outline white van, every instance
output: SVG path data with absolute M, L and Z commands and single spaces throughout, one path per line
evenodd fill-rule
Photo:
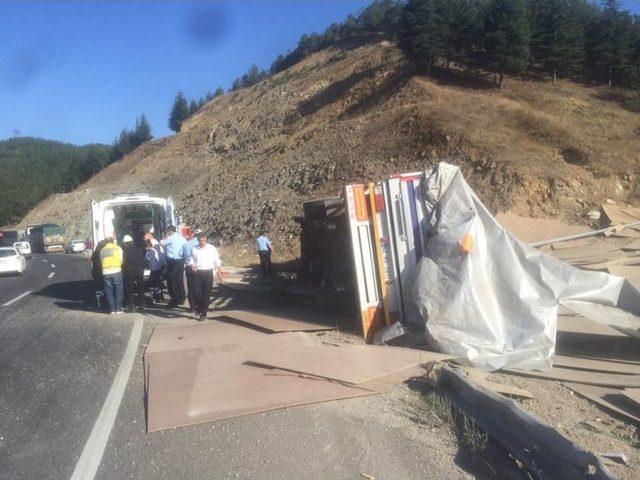
M 151 197 L 147 194 L 123 194 L 111 199 L 98 202 L 92 200 L 92 232 L 94 245 L 108 237 L 112 237 L 121 245 L 124 235 L 130 235 L 134 240 L 134 244 L 144 245 L 143 237 L 145 232 L 149 231 L 153 233 L 155 238 L 159 240 L 163 238 L 169 225 L 173 225 L 179 233 L 180 229 L 180 220 L 175 210 L 173 199 L 167 198 Z

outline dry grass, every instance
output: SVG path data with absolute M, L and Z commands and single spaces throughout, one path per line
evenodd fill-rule
M 434 391 L 430 391 L 423 397 L 425 409 L 435 415 L 446 425 L 451 429 L 462 444 L 471 451 L 475 453 L 481 452 L 487 448 L 488 442 L 488 435 L 480 429 L 473 420 L 463 412 L 457 409 L 448 398 Z

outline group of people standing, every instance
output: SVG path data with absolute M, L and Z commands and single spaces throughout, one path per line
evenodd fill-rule
M 169 227 L 167 237 L 163 243 L 166 250 L 167 266 L 167 285 L 170 298 L 169 305 L 173 307 L 184 304 L 187 297 L 190 308 L 199 320 L 206 318 L 215 276 L 222 264 L 216 247 L 207 242 L 206 233 L 201 230 L 195 230 L 193 237 L 188 240 L 177 233 L 174 227 Z M 183 280 L 186 271 L 187 289 L 186 295 Z
M 126 301 L 127 312 L 143 311 L 145 306 L 144 271 L 148 267 L 150 271 L 148 282 L 153 300 L 162 300 L 162 280 L 166 277 L 170 300 L 168 304 L 171 308 L 183 305 L 188 297 L 190 309 L 200 321 L 205 319 L 208 311 L 215 276 L 222 264 L 216 247 L 208 243 L 206 234 L 200 230 L 195 230 L 188 240 L 180 235 L 173 226 L 168 226 L 166 238 L 158 242 L 150 231 L 144 234 L 144 248 L 134 243 L 131 236 L 124 235 L 121 248 L 110 236 L 97 245 L 92 255 L 94 276 L 103 289 L 110 314 L 124 313 L 123 306 L 123 296 Z M 184 281 L 186 271 L 187 291 L 185 294 Z

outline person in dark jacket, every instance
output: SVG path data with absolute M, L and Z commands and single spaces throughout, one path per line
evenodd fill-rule
M 139 311 L 143 311 L 145 302 L 144 285 L 144 272 L 146 264 L 145 250 L 141 247 L 134 244 L 131 236 L 126 235 L 123 238 L 123 267 L 122 265 L 126 305 L 127 303 L 127 312 L 131 313 L 135 312 L 135 294 L 138 294 L 138 307 Z
M 100 253 L 102 249 L 106 244 L 106 240 L 101 240 L 95 247 L 93 251 L 91 256 L 92 268 L 92 277 L 94 281 L 94 286 L 96 298 L 98 302 L 98 306 L 101 307 L 101 300 L 104 295 L 103 288 L 103 280 L 101 264 L 100 257 Z
M 101 289 L 102 285 L 102 273 L 100 259 L 99 255 L 106 242 L 105 240 L 101 240 L 96 246 L 92 253 L 91 259 L 92 263 L 92 277 L 95 281 L 96 289 Z

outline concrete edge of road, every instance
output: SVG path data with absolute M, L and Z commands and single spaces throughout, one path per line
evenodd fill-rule
M 136 355 L 144 324 L 144 318 L 137 318 L 134 322 L 128 343 L 124 353 L 119 367 L 105 401 L 76 465 L 70 480 L 90 480 L 94 479 L 98 469 L 112 429 L 128 382 Z

